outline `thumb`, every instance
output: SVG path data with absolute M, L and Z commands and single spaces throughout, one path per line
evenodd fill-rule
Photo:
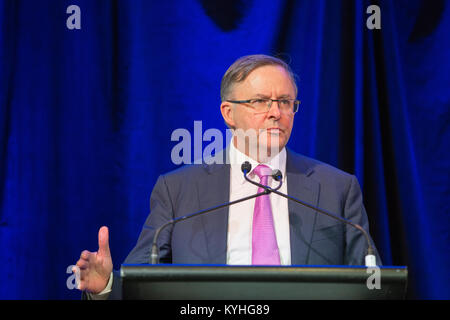
M 104 226 L 100 228 L 98 235 L 98 244 L 99 248 L 98 250 L 98 254 L 102 256 L 110 256 L 109 241 L 109 234 L 108 227 Z

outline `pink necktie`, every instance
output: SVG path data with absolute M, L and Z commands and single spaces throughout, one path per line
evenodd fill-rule
M 253 219 L 252 236 L 252 265 L 280 265 L 280 256 L 275 233 L 272 210 L 271 208 L 270 195 L 264 195 L 256 198 L 255 203 Z M 271 175 L 272 171 L 267 165 L 259 165 L 254 169 L 254 173 L 260 178 L 260 184 L 267 185 L 268 183 L 268 177 Z M 258 187 L 258 193 L 263 192 L 265 189 Z

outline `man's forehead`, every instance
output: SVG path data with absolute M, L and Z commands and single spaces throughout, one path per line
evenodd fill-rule
M 241 82 L 236 83 L 233 87 L 233 91 L 246 91 L 251 90 L 254 94 L 265 95 L 271 95 L 271 92 L 265 92 L 276 88 L 279 96 L 292 96 L 295 92 L 295 87 L 289 74 L 282 66 L 263 66 L 254 70 Z
M 265 98 L 270 99 L 272 95 L 268 94 L 261 93 L 257 93 L 253 95 L 255 96 L 253 97 L 258 98 Z M 277 94 L 277 98 L 279 99 L 288 98 L 293 98 L 291 93 L 281 93 L 281 94 Z

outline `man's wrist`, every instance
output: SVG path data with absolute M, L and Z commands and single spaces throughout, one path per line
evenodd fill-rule
M 104 290 L 97 294 L 89 293 L 88 294 L 92 300 L 104 300 L 108 299 L 109 295 L 112 290 L 113 278 L 113 272 L 111 272 L 108 282 Z

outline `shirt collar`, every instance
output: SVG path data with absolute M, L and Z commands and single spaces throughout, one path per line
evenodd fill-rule
M 229 157 L 233 178 L 240 182 L 241 185 L 246 182 L 241 170 L 241 165 L 246 161 L 250 162 L 252 169 L 248 176 L 251 178 L 255 175 L 253 171 L 260 163 L 243 153 L 235 147 L 233 141 L 230 141 L 229 148 Z M 283 182 L 285 182 L 286 176 L 286 150 L 284 147 L 277 155 L 273 157 L 268 161 L 262 164 L 268 165 L 272 170 L 277 169 L 281 171 L 283 178 Z

